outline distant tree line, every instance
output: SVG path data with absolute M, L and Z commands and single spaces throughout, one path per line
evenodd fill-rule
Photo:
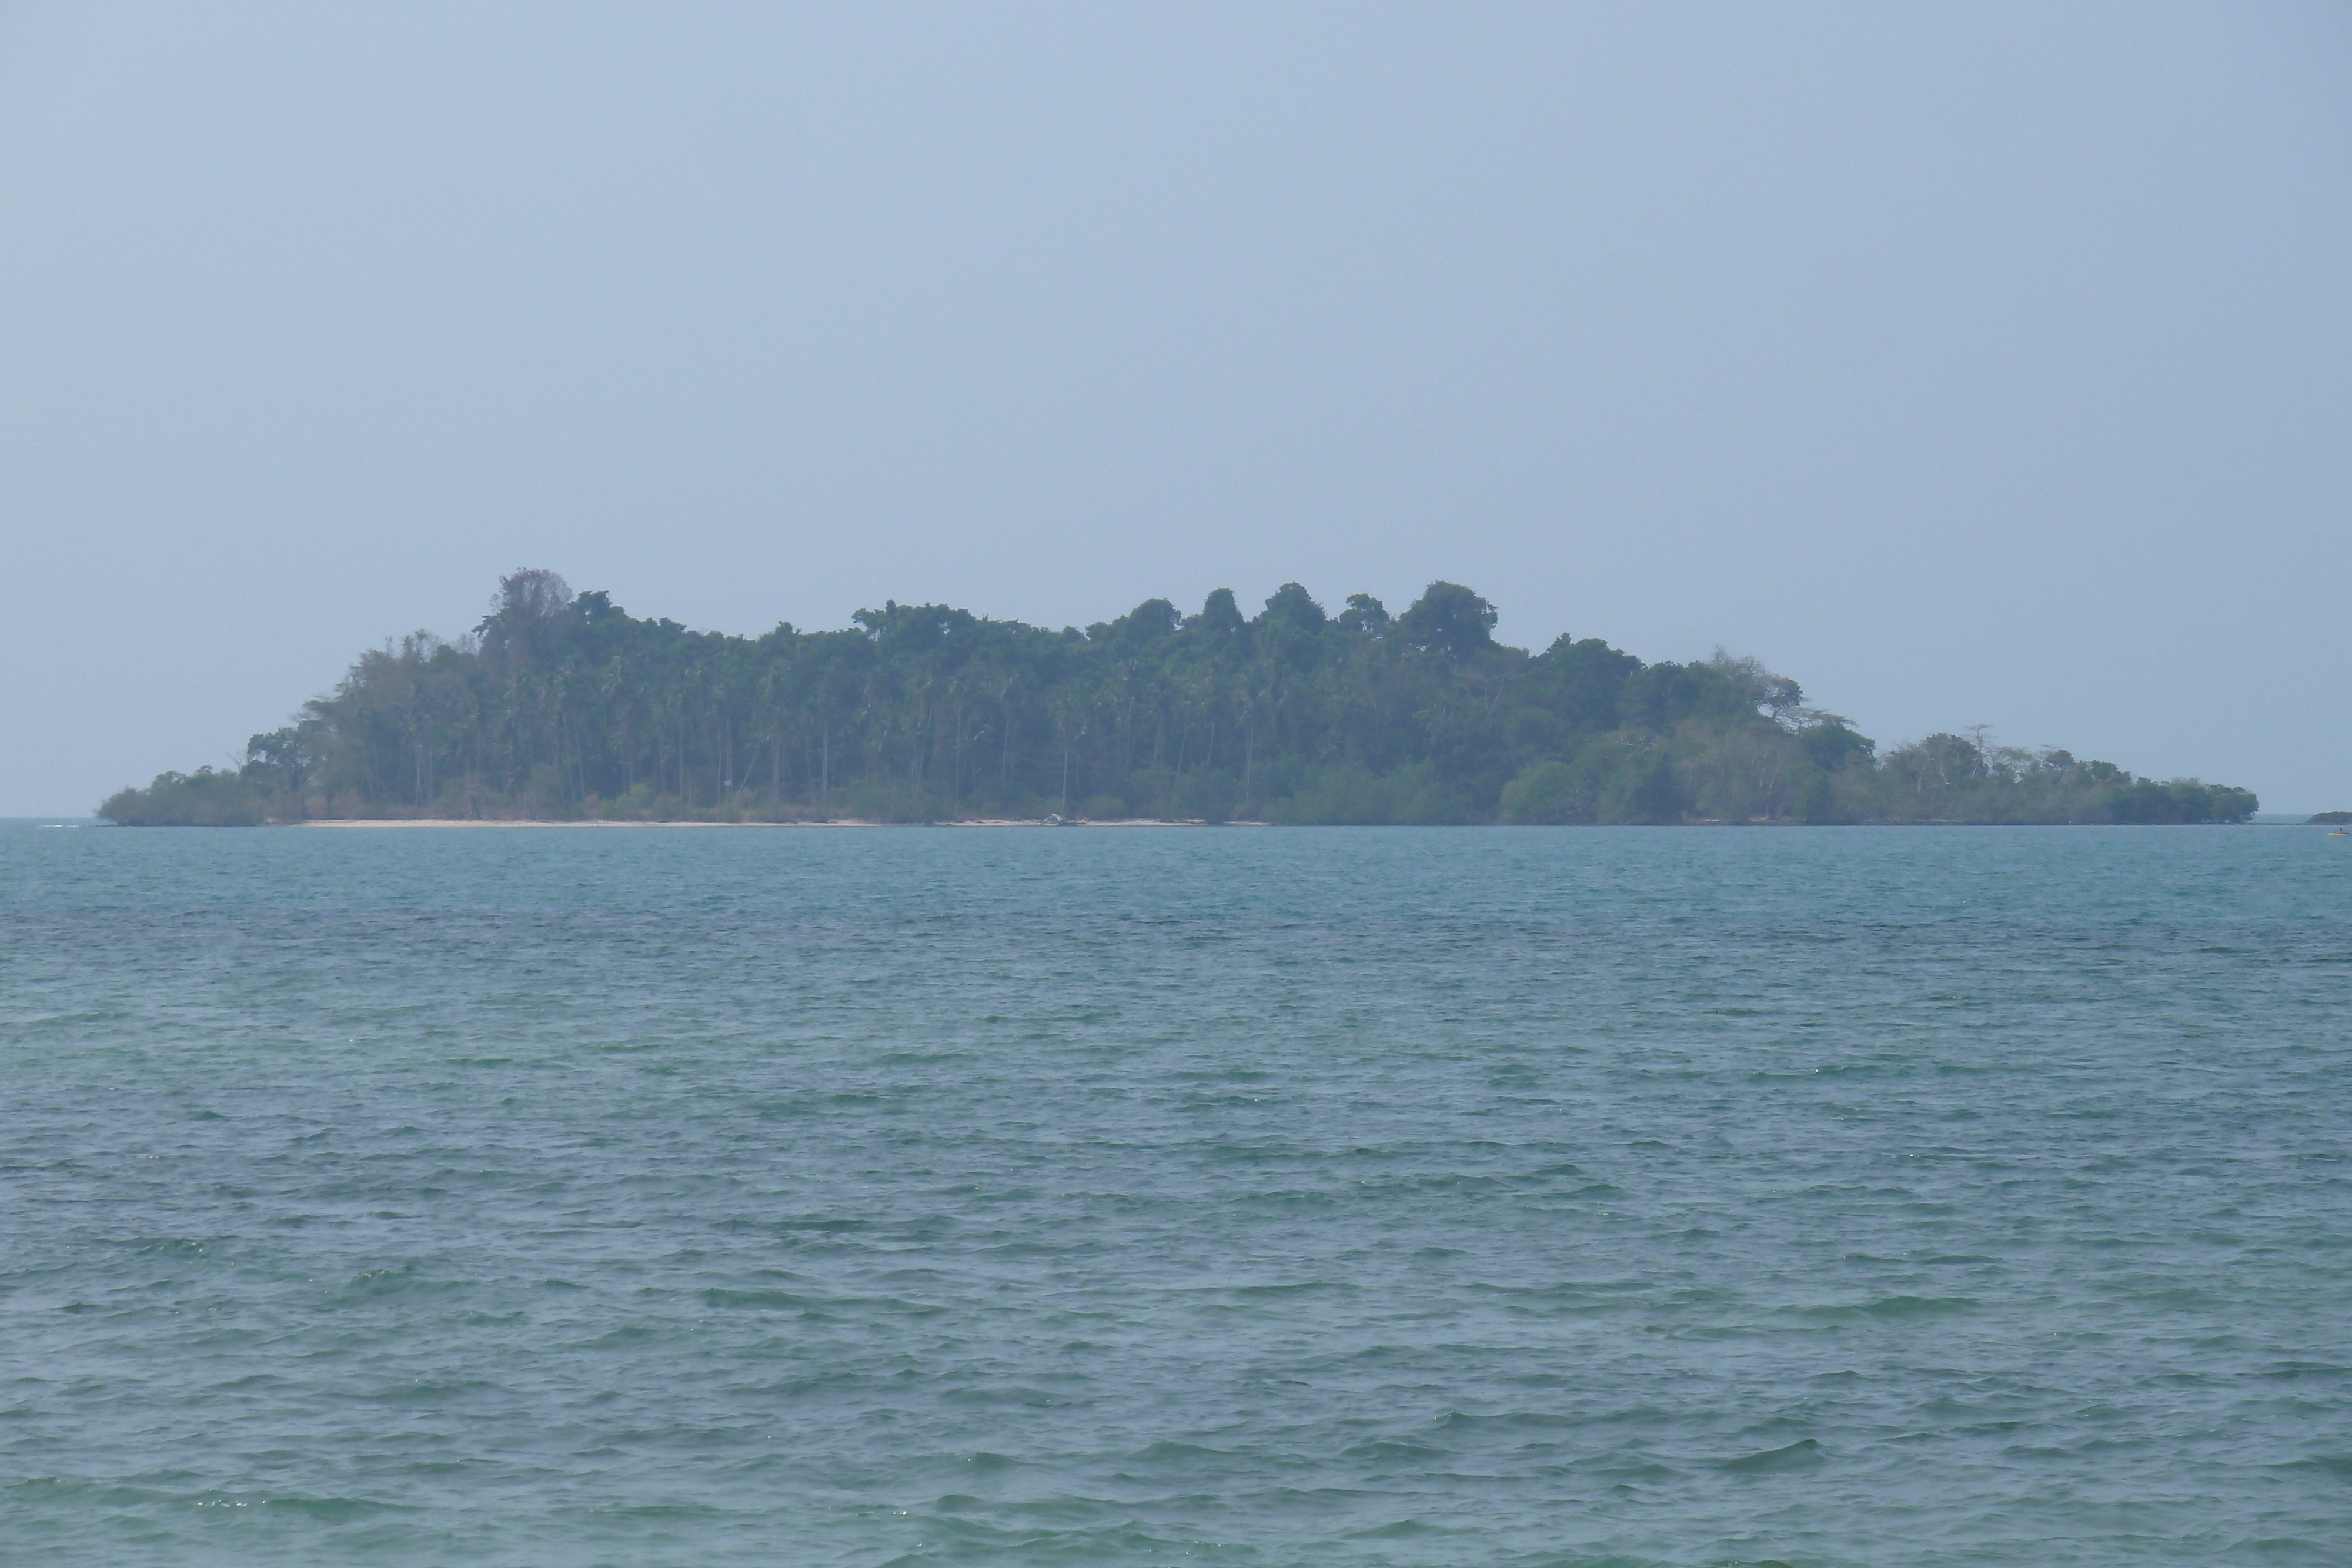
M 1495 642 L 1496 609 L 1469 588 L 1438 581 L 1399 615 L 1359 593 L 1333 615 L 1297 584 L 1284 585 L 1251 617 L 1222 589 L 1189 616 L 1163 598 L 1088 628 L 1050 631 L 935 604 L 858 611 L 847 630 L 730 636 L 627 615 L 602 591 L 575 595 L 556 573 L 528 570 L 502 579 L 488 615 L 455 643 L 421 632 L 367 653 L 288 727 L 250 739 L 241 768 L 171 773 L 106 800 L 100 814 L 123 824 L 233 824 L 342 817 L 922 821 L 996 816 L 1341 823 L 2011 822 L 2242 822 L 2257 803 L 2244 789 L 2138 779 L 2109 763 L 1990 745 L 1983 733 L 1938 734 L 1887 752 L 1750 657 L 1649 664 L 1597 639 L 1562 637 L 1538 654 Z

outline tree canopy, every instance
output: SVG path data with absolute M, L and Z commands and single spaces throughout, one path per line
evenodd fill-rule
M 1335 616 L 1297 582 L 1280 587 L 1252 617 L 1222 588 L 1192 615 L 1155 598 L 1105 623 L 1052 631 L 931 603 L 858 610 L 848 629 L 730 636 L 629 616 L 603 591 L 574 594 L 557 573 L 526 570 L 502 579 L 483 620 L 454 642 L 421 631 L 362 654 L 332 692 L 311 700 L 286 727 L 250 738 L 241 768 L 168 774 L 109 799 L 100 814 L 119 823 L 223 825 L 333 816 L 917 821 L 1005 816 L 1347 823 L 1990 822 L 2189 822 L 2245 821 L 2256 799 L 2240 788 L 2139 779 L 2110 764 L 1946 733 L 1886 751 L 1751 657 L 1650 664 L 1596 638 L 1561 637 L 1538 654 L 1495 641 L 1496 607 L 1466 586 L 1439 581 L 1396 616 L 1370 595 L 1351 594 Z

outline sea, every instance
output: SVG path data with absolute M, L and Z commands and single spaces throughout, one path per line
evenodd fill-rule
M 1439 1568 L 2352 1563 L 2352 841 L 2290 827 L 1982 829 L 523 828 L 133 830 L 15 822 L 0 828 L 0 1555 L 12 1565 L 1367 1564 Z

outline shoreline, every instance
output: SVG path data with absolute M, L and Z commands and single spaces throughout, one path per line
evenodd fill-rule
M 932 822 L 889 822 L 863 819 L 781 821 L 728 821 L 582 819 L 562 820 L 423 818 L 380 819 L 306 819 L 299 822 L 264 825 L 341 830 L 360 829 L 507 828 L 623 829 L 654 828 L 779 830 L 839 828 L 988 828 L 1128 827 L 1176 828 L 1220 826 L 1255 827 L 1268 824 L 1249 820 L 1213 824 L 1198 820 L 1123 819 L 1049 823 L 1036 819 L 944 819 Z
M 408 818 L 305 819 L 299 821 L 251 824 L 259 827 L 345 830 L 551 828 L 561 829 L 725 829 L 1113 828 L 1192 829 L 1211 828 L 1269 828 L 1277 825 L 1265 821 L 1235 819 L 1213 823 L 1202 820 L 1128 819 L 1075 820 L 1055 823 L 1034 819 L 941 819 L 927 822 L 846 818 L 789 821 L 671 820 Z M 1906 821 L 1865 821 L 1833 823 L 1706 820 L 1647 823 L 1386 823 L 1382 824 L 1298 823 L 1302 827 L 1350 826 L 1549 829 L 1552 828 L 1607 829 L 1633 827 L 1705 829 L 2106 828 L 2118 827 L 2307 827 L 2322 825 L 2301 820 L 2228 823 L 2126 823 L 2047 821 L 1986 822 L 1942 818 Z

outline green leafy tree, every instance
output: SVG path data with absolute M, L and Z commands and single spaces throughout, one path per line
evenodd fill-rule
M 1455 660 L 1467 659 L 1494 645 L 1492 632 L 1497 622 L 1497 612 L 1490 602 L 1465 587 L 1444 581 L 1431 582 L 1422 596 L 1397 620 L 1397 631 L 1412 647 Z

